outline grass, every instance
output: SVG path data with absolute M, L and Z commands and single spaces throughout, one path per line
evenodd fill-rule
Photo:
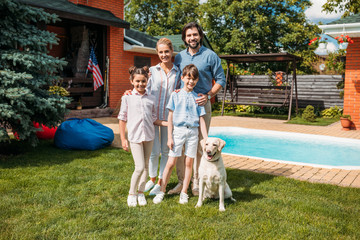
M 285 123 L 290 124 L 310 125 L 319 126 L 327 126 L 340 120 L 338 119 L 340 118 L 320 118 L 322 117 L 316 118 L 314 122 L 310 122 L 303 119 L 293 114 L 290 120 Z M 266 113 L 257 113 L 237 112 L 228 112 L 224 113 L 224 116 L 228 116 L 247 117 L 263 118 L 272 119 L 287 120 L 288 116 L 289 115 L 281 115 Z M 213 118 L 215 116 L 221 116 L 221 111 L 213 111 L 212 114 Z
M 314 122 L 311 122 L 307 121 L 300 117 L 295 117 L 285 123 L 292 124 L 310 125 L 319 126 L 327 126 L 340 120 L 338 119 L 340 118 L 316 118 Z
M 231 112 L 224 112 L 224 116 L 230 116 L 247 117 L 263 118 L 276 119 L 283 120 L 287 120 L 288 116 L 286 115 L 278 115 L 267 113 L 255 113 L 239 112 L 235 112 L 229 111 Z M 221 116 L 221 111 L 213 111 L 212 114 L 212 116 Z
M 359 221 L 360 209 L 360 189 L 347 188 L 323 184 L 315 184 L 269 175 L 231 169 L 227 169 L 228 181 L 237 202 L 233 203 L 229 200 L 225 201 L 226 212 L 218 212 L 218 200 L 206 200 L 202 208 L 194 209 L 197 198 L 190 195 L 189 204 L 185 206 L 178 204 L 178 196 L 166 196 L 164 202 L 158 205 L 152 203 L 152 198 L 148 197 L 148 205 L 144 207 L 128 208 L 126 202 L 130 179 L 133 169 L 133 161 L 131 155 L 121 150 L 110 147 L 96 151 L 69 151 L 57 149 L 48 141 L 42 141 L 38 147 L 17 155 L 2 155 L 0 162 L 0 239 L 214 239 L 360 239 L 360 225 Z M 176 178 L 173 174 L 168 188 L 176 186 Z

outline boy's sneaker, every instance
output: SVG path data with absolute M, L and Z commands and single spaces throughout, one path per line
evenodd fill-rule
M 154 199 L 153 198 L 153 203 L 156 204 L 157 204 L 161 203 L 164 197 L 165 193 L 160 191 L 158 194 L 157 193 Z
M 145 187 L 144 192 L 147 192 L 153 188 L 155 184 L 154 183 L 152 180 L 150 180 L 146 183 Z
M 169 196 L 170 195 L 175 194 L 179 194 L 181 191 L 183 186 L 182 183 L 178 183 L 174 188 L 168 191 Z
M 183 192 L 181 192 L 180 195 L 179 203 L 182 204 L 187 204 L 188 203 L 188 199 L 189 197 L 187 196 L 189 195 Z
M 137 195 L 128 195 L 127 202 L 128 206 L 131 207 L 136 207 L 137 205 Z
M 149 196 L 154 196 L 158 194 L 159 193 L 160 193 L 161 186 L 158 184 L 156 184 L 151 191 L 150 190 Z
M 145 206 L 147 203 L 145 196 L 143 193 L 139 193 L 137 197 L 137 199 L 139 206 Z

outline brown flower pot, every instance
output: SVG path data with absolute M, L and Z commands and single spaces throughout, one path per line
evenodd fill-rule
M 350 130 L 351 124 L 351 120 L 350 120 L 347 118 L 343 118 L 341 117 L 340 119 L 342 127 L 344 128 L 342 129 L 346 131 Z

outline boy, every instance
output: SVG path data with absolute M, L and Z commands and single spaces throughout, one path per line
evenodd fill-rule
M 170 178 L 171 172 L 176 164 L 177 158 L 181 156 L 184 143 L 185 145 L 185 173 L 183 185 L 180 195 L 179 204 L 186 204 L 188 200 L 187 190 L 189 185 L 192 171 L 193 161 L 197 153 L 198 139 L 198 133 L 199 125 L 203 138 L 207 139 L 207 132 L 203 116 L 206 114 L 204 107 L 200 106 L 196 103 L 197 95 L 193 90 L 199 79 L 199 74 L 198 70 L 194 64 L 189 64 L 183 68 L 181 79 L 184 83 L 183 88 L 178 92 L 173 92 L 170 97 L 167 107 L 169 109 L 168 122 L 168 146 L 170 149 L 168 161 L 164 170 L 162 182 L 160 191 L 152 201 L 156 204 L 160 203 L 163 199 L 165 194 L 166 186 Z

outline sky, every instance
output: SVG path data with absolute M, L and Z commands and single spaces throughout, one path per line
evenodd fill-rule
M 313 4 L 312 7 L 311 7 L 305 11 L 305 13 L 308 19 L 312 22 L 316 24 L 320 21 L 324 24 L 331 22 L 338 19 L 342 16 L 343 12 L 337 13 L 326 14 L 325 12 L 321 12 L 323 3 L 326 3 L 326 0 L 311 0 L 312 4 Z
M 311 22 L 316 24 L 320 21 L 324 24 L 325 24 L 338 19 L 341 17 L 342 13 L 338 13 L 336 14 L 334 13 L 330 14 L 326 14 L 323 12 L 321 12 L 322 6 L 325 2 L 326 4 L 326 0 L 311 0 L 312 4 L 312 7 L 311 7 L 305 11 L 305 13 L 307 17 Z M 203 3 L 207 1 L 208 0 L 200 0 L 200 3 Z

